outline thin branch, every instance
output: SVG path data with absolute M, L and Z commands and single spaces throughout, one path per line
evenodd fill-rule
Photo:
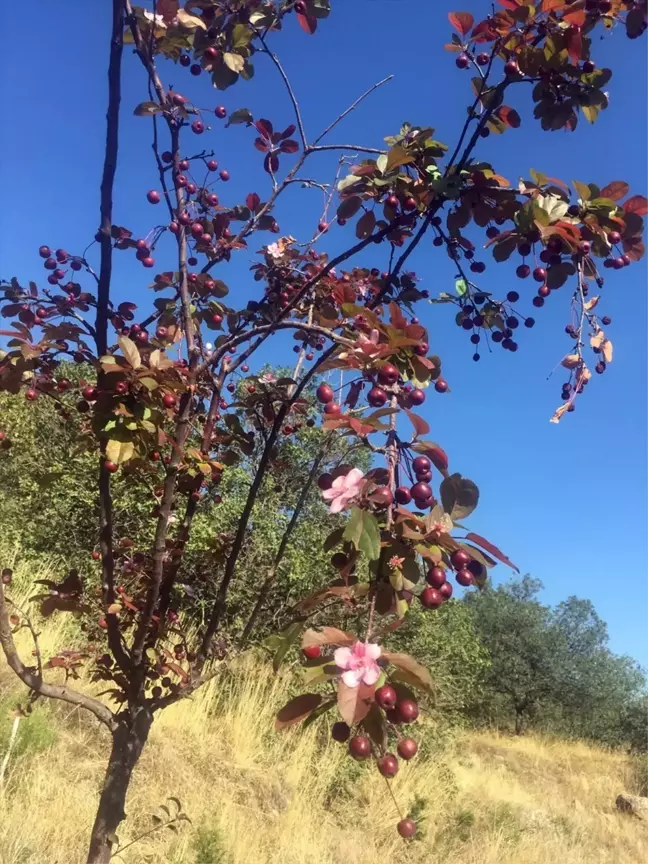
M 246 536 L 249 520 L 269 463 L 274 446 L 287 413 L 316 373 L 319 367 L 336 351 L 338 346 L 334 344 L 318 358 L 311 368 L 303 377 L 290 400 L 279 409 L 270 435 L 264 449 L 246 500 L 238 525 L 237 532 L 226 565 L 212 613 L 198 653 L 197 666 L 200 670 L 206 661 L 212 638 L 217 631 L 226 608 L 226 599 L 230 584 L 235 572 L 236 564 Z
M 290 521 L 283 535 L 270 569 L 259 592 L 256 603 L 240 639 L 240 645 L 244 645 L 248 640 L 268 594 L 274 582 L 295 528 L 307 499 L 320 466 L 327 453 L 328 446 L 331 440 L 329 435 L 320 452 L 314 461 L 305 484 L 295 507 Z
M 313 143 L 313 145 L 317 145 L 335 126 L 357 107 L 361 104 L 361 102 L 377 89 L 389 81 L 395 76 L 390 75 L 373 85 L 360 96 L 344 111 L 317 137 Z
M 4 586 L 0 584 L 0 643 L 9 666 L 27 687 L 42 696 L 55 699 L 84 708 L 92 714 L 112 731 L 116 726 L 114 715 L 107 706 L 95 698 L 72 689 L 65 685 L 57 685 L 46 683 L 41 676 L 31 668 L 26 666 L 19 657 L 13 637 L 4 591 Z
M 346 144 L 332 144 L 330 145 L 311 145 L 308 149 L 307 153 L 320 152 L 334 150 L 347 150 L 355 152 L 374 154 L 383 154 L 388 152 L 384 149 L 368 147 L 360 145 Z
M 287 90 L 292 103 L 298 128 L 304 152 L 308 150 L 308 144 L 299 105 L 287 75 L 280 62 L 276 54 L 271 51 L 267 45 L 263 35 L 258 29 L 257 34 L 264 48 L 266 54 L 270 57 L 280 74 Z

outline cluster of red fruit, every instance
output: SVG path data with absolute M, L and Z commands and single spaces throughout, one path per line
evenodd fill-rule
M 430 568 L 426 576 L 428 587 L 421 592 L 420 599 L 423 606 L 427 608 L 437 608 L 450 598 L 453 592 L 452 586 L 447 580 L 447 572 L 445 568 L 437 565 Z M 480 567 L 465 550 L 460 549 L 452 553 L 450 557 L 450 562 L 455 571 L 456 582 L 463 587 L 470 587 L 474 581 L 474 575 L 471 568 L 475 568 L 476 572 L 479 572 Z
M 65 278 L 67 274 L 66 270 L 61 269 L 62 265 L 69 264 L 70 269 L 74 271 L 80 271 L 83 266 L 83 259 L 74 256 L 70 256 L 64 249 L 58 249 L 53 253 L 49 246 L 44 245 L 39 248 L 39 256 L 44 259 L 44 269 L 51 271 L 48 277 L 48 283 L 52 285 L 58 285 L 61 280 Z
M 367 395 L 367 402 L 371 407 L 380 408 L 384 406 L 389 398 L 390 392 L 397 396 L 398 403 L 403 407 L 409 408 L 422 405 L 427 395 L 422 389 L 403 383 L 398 369 L 393 364 L 387 363 L 378 368 L 375 374 L 365 373 L 369 381 L 372 385 Z M 324 406 L 323 413 L 330 417 L 339 416 L 342 412 L 341 405 L 335 401 L 335 394 L 331 386 L 326 383 L 321 383 L 316 392 L 317 398 Z M 438 377 L 434 385 L 436 392 L 443 393 L 448 390 L 448 385 L 444 378 Z M 420 342 L 414 349 L 414 353 L 420 356 L 425 356 L 429 350 L 426 342 Z
M 419 706 L 413 698 L 399 699 L 396 690 L 390 684 L 385 684 L 376 690 L 374 697 L 377 705 L 384 713 L 389 729 L 393 731 L 398 739 L 395 754 L 373 745 L 371 739 L 367 735 L 357 734 L 351 737 L 351 730 L 347 723 L 340 721 L 333 724 L 331 731 L 332 739 L 342 743 L 348 742 L 348 752 L 356 761 L 364 761 L 373 755 L 380 774 L 387 779 L 393 778 L 399 771 L 399 758 L 409 762 L 418 752 L 418 742 L 412 737 L 401 737 L 397 727 L 415 722 L 419 715 Z M 416 832 L 416 825 L 412 819 L 403 819 L 398 823 L 397 828 L 402 837 L 411 838 Z

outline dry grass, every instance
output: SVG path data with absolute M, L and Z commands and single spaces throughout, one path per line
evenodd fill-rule
M 151 815 L 170 794 L 179 797 L 193 822 L 176 833 L 160 831 L 132 846 L 115 860 L 210 864 L 311 864 L 398 862 L 436 864 L 633 864 L 646 861 L 646 836 L 642 824 L 614 811 L 615 795 L 630 788 L 630 762 L 624 756 L 576 743 L 472 733 L 434 744 L 434 731 L 419 730 L 426 743 L 418 757 L 391 782 L 395 795 L 406 811 L 416 803 L 422 810 L 422 839 L 405 844 L 395 832 L 397 816 L 385 782 L 370 767 L 353 763 L 342 746 L 329 742 L 324 724 L 306 731 L 273 732 L 273 714 L 285 697 L 286 683 L 255 661 L 242 662 L 237 676 L 213 683 L 190 702 L 171 708 L 158 719 L 133 781 L 127 805 L 128 819 L 119 832 L 122 845 L 151 827 Z M 98 795 L 108 745 L 107 736 L 92 720 L 62 706 L 45 706 L 22 724 L 4 792 L 0 792 L 0 864 L 82 861 Z M 0 758 L 6 743 L 8 705 L 17 695 L 5 670 L 0 669 Z M 48 625 L 43 634 L 44 653 L 61 643 L 62 628 Z

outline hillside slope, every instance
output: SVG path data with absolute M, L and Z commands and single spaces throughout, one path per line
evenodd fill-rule
M 385 781 L 372 766 L 356 763 L 328 735 L 328 717 L 306 731 L 274 732 L 274 713 L 286 699 L 287 677 L 277 677 L 259 660 L 241 660 L 236 674 L 215 680 L 194 697 L 167 710 L 157 721 L 131 785 L 126 820 L 119 832 L 122 847 L 153 827 L 151 815 L 170 795 L 179 798 L 193 824 L 183 823 L 177 835 L 168 829 L 157 830 L 125 849 L 114 861 L 186 864 L 382 864 L 394 862 L 448 864 L 639 864 L 647 859 L 645 824 L 614 810 L 618 793 L 637 792 L 636 765 L 627 757 L 583 744 L 529 737 L 512 738 L 490 733 L 448 733 L 429 720 L 412 731 L 422 744 L 418 755 L 390 784 L 403 811 L 415 810 L 421 829 L 418 840 L 406 844 L 394 830 L 398 817 Z M 21 720 L 0 796 L 0 864 L 70 863 L 83 861 L 108 751 L 108 733 L 89 717 L 63 704 L 39 704 L 30 716 Z M 0 764 L 6 751 L 12 725 L 12 708 L 25 696 L 2 660 L 0 664 Z M 70 641 L 63 634 L 71 619 L 61 616 L 48 620 L 39 637 L 44 657 Z M 11 589 L 17 599 L 30 590 L 26 572 Z M 25 640 L 20 646 L 26 659 L 33 647 Z M 29 580 L 47 574 L 29 572 Z

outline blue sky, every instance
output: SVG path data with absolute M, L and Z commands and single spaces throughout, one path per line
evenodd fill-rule
M 646 262 L 607 277 L 601 308 L 614 319 L 609 331 L 616 353 L 608 372 L 592 382 L 573 413 L 556 427 L 547 421 L 560 400 L 561 370 L 546 380 L 570 344 L 562 331 L 568 319 L 569 292 L 566 285 L 540 310 L 531 311 L 531 287 L 515 279 L 513 263 L 496 266 L 484 251 L 488 267 L 480 283 L 486 289 L 523 288 L 524 308 L 538 320 L 534 330 L 522 332 L 518 354 L 498 350 L 475 365 L 466 334 L 455 326 L 447 307 L 421 307 L 420 316 L 429 329 L 432 349 L 441 356 L 453 393 L 443 396 L 431 392 L 421 412 L 433 427 L 430 436 L 448 451 L 452 468 L 477 481 L 482 501 L 470 526 L 502 547 L 519 566 L 544 581 L 546 602 L 555 603 L 573 594 L 590 598 L 609 625 L 612 648 L 646 662 Z M 51 15 L 32 15 L 28 50 L 17 40 L 6 40 L 0 59 L 5 120 L 0 146 L 0 182 L 5 203 L 0 216 L 0 269 L 4 277 L 45 279 L 36 249 L 42 243 L 80 253 L 93 236 L 98 220 L 98 190 L 104 137 L 109 4 L 70 0 Z M 491 5 L 483 0 L 464 0 L 458 7 L 444 0 L 333 0 L 333 12 L 314 37 L 306 36 L 291 19 L 273 41 L 300 100 L 308 133 L 312 137 L 367 87 L 392 72 L 396 76 L 333 132 L 329 142 L 378 145 L 405 120 L 434 127 L 438 138 L 452 145 L 470 99 L 470 73 L 456 70 L 453 56 L 442 49 L 451 32 L 446 13 L 459 7 L 481 17 Z M 513 101 L 523 116 L 522 128 L 483 141 L 479 154 L 513 182 L 533 168 L 563 179 L 600 183 L 625 178 L 637 194 L 646 192 L 646 41 L 629 42 L 621 32 L 594 42 L 593 55 L 598 65 L 612 65 L 611 104 L 592 128 L 583 121 L 575 133 L 543 133 L 533 119 L 524 85 Z M 127 48 L 123 80 L 122 138 L 116 192 L 115 221 L 143 236 L 163 214 L 146 203 L 146 191 L 157 186 L 150 148 L 150 121 L 132 116 L 134 106 L 148 97 L 141 67 Z M 245 106 L 282 128 L 292 122 L 290 106 L 278 75 L 266 58 L 258 58 L 256 77 L 221 94 L 213 90 L 205 76 L 196 79 L 167 63 L 161 77 L 206 109 L 222 103 L 229 111 Z M 226 203 L 240 202 L 248 191 L 267 194 L 267 182 L 251 131 L 239 126 L 226 130 L 211 114 L 211 131 L 187 143 L 188 152 L 211 146 L 233 179 L 218 192 Z M 321 210 L 321 192 L 294 190 L 277 211 L 282 232 L 307 240 Z M 453 289 L 454 269 L 427 241 L 413 257 L 412 266 L 432 295 Z M 270 235 L 260 239 L 217 274 L 230 284 L 232 305 L 241 305 L 256 292 L 247 270 L 255 252 Z M 116 297 L 147 303 L 148 274 L 124 252 L 117 256 Z M 329 250 L 341 250 L 352 234 L 336 227 L 326 238 Z M 322 158 L 308 175 L 330 181 L 335 160 Z M 370 261 L 385 267 L 388 252 L 381 247 Z M 172 267 L 171 247 L 156 263 Z M 495 580 L 509 577 L 503 565 L 495 571 Z

